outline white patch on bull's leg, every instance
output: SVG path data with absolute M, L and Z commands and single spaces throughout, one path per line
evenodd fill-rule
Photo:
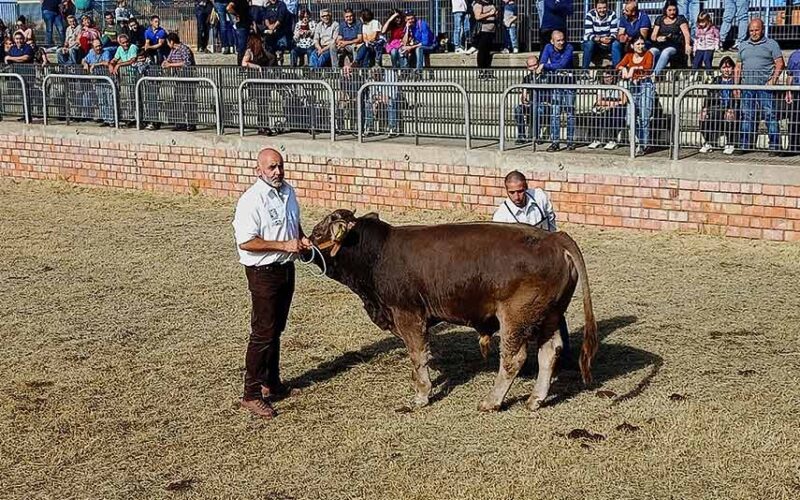
M 484 362 L 488 361 L 488 357 L 490 352 L 491 344 L 491 335 L 480 335 L 479 341 L 480 351 Z
M 504 398 L 520 370 L 524 364 L 527 356 L 527 346 L 524 339 L 518 338 L 509 339 L 505 338 L 501 335 L 501 346 L 500 365 L 493 389 L 489 393 L 479 406 L 479 411 L 498 411 L 502 404 Z
M 429 399 L 432 388 L 432 384 L 429 373 L 428 364 L 431 356 L 427 344 L 423 350 L 413 352 L 409 350 L 412 363 L 412 381 L 414 386 L 415 394 L 411 404 L 420 407 L 425 406 L 429 403 Z
M 538 353 L 538 373 L 533 392 L 527 402 L 527 406 L 531 411 L 536 410 L 542 406 L 548 394 L 558 357 L 562 349 L 562 341 L 557 331 L 549 340 L 540 346 Z

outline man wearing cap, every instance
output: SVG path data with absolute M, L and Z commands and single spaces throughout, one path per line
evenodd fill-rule
M 289 394 L 288 388 L 282 383 L 279 372 L 280 348 L 280 336 L 285 327 L 294 291 L 295 276 L 294 261 L 300 252 L 311 247 L 311 242 L 305 237 L 300 222 L 300 212 L 294 189 L 284 179 L 284 165 L 281 153 L 268 147 L 259 153 L 255 172 L 257 176 L 256 182 L 242 195 L 237 204 L 233 223 L 240 264 L 244 265 L 252 302 L 251 319 L 251 331 L 245 359 L 244 393 L 240 405 L 259 417 L 271 419 L 276 415 L 269 398 L 278 398 Z
M 501 203 L 496 210 L 493 217 L 493 222 L 529 224 L 549 232 L 556 232 L 556 215 L 547 194 L 540 188 L 529 189 L 526 178 L 521 172 L 514 170 L 505 177 L 504 184 L 508 198 Z M 569 330 L 564 316 L 562 316 L 558 326 L 563 345 L 562 356 L 562 367 L 572 367 L 569 339 Z

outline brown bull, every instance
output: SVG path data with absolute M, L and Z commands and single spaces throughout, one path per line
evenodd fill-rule
M 523 224 L 474 223 L 394 227 L 371 214 L 358 218 L 349 210 L 338 210 L 331 213 L 313 229 L 311 240 L 324 251 L 314 261 L 322 268 L 324 258 L 328 276 L 345 285 L 360 297 L 372 321 L 379 327 L 400 337 L 407 346 L 413 367 L 412 379 L 416 394 L 412 403 L 420 406 L 427 405 L 432 387 L 428 371 L 430 357 L 428 328 L 441 321 L 475 328 L 481 336 L 481 350 L 485 357 L 491 335 L 500 330 L 500 367 L 493 389 L 479 406 L 482 411 L 498 411 L 506 394 L 526 359 L 528 340 L 537 344 L 539 370 L 535 388 L 526 405 L 532 410 L 539 408 L 547 396 L 562 345 L 557 331 L 560 317 L 566 310 L 579 280 L 583 291 L 585 330 L 580 362 L 584 383 L 591 382 L 591 361 L 598 348 L 597 332 L 584 260 L 576 243 L 565 232 L 551 233 Z

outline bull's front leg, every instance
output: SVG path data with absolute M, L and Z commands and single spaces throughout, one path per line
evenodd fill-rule
M 409 313 L 402 313 L 394 312 L 394 326 L 393 333 L 403 340 L 408 350 L 412 368 L 412 383 L 415 393 L 412 404 L 417 407 L 427 406 L 429 399 L 432 388 L 428 367 L 430 359 L 429 340 L 425 322 L 423 318 Z

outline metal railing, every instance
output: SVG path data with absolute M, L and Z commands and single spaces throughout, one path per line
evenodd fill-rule
M 499 145 L 500 151 L 505 151 L 505 121 L 506 109 L 505 105 L 510 92 L 516 89 L 529 89 L 535 91 L 573 90 L 577 91 L 582 90 L 600 91 L 605 90 L 611 90 L 625 96 L 627 100 L 626 107 L 626 116 L 629 140 L 630 152 L 630 158 L 635 157 L 635 112 L 633 95 L 627 88 L 616 85 L 595 84 L 591 85 L 573 84 L 519 84 L 510 86 L 503 91 L 501 99 L 500 114 L 500 126 Z M 533 140 L 534 146 L 537 141 Z M 538 113 L 538 109 L 533 111 Z
M 330 128 L 330 141 L 335 141 L 336 133 L 335 118 L 336 120 L 335 99 L 334 90 L 330 84 L 322 80 L 282 79 L 273 79 L 253 78 L 242 81 L 238 88 L 238 102 L 239 130 L 240 136 L 244 136 L 245 122 L 244 99 L 244 90 L 247 86 L 255 84 L 288 86 L 286 85 L 315 86 L 321 86 L 326 90 L 330 98 L 329 114 Z M 314 111 L 317 108 L 311 104 L 308 114 L 312 132 L 317 121 Z M 266 125 L 259 119 L 259 126 Z M 299 114 L 304 114 L 302 110 L 298 110 Z
M 460 93 L 463 99 L 464 123 L 464 133 L 467 149 L 471 149 L 471 131 L 470 102 L 466 91 L 463 86 L 453 82 L 390 82 L 375 81 L 364 83 L 359 89 L 357 95 L 357 121 L 358 129 L 357 134 L 359 142 L 363 142 L 364 126 L 364 101 L 363 96 L 365 89 L 372 87 L 396 87 L 396 94 L 399 94 L 402 87 L 419 88 L 434 88 L 447 87 L 455 89 Z M 419 145 L 419 139 L 418 128 L 415 127 L 415 143 Z M 396 99 L 396 96 L 388 96 L 390 100 Z M 415 119 L 415 125 L 419 122 Z
M 141 87 L 146 82 L 172 82 L 177 84 L 200 83 L 205 83 L 211 86 L 213 92 L 215 108 L 215 123 L 217 135 L 222 135 L 224 130 L 222 118 L 222 109 L 219 89 L 216 83 L 210 78 L 198 77 L 188 77 L 142 76 L 136 83 L 134 92 L 135 104 L 135 114 L 136 128 L 141 130 L 143 103 L 141 97 Z
M 111 77 L 102 75 L 83 75 L 61 74 L 49 74 L 44 76 L 42 83 L 42 103 L 43 119 L 44 125 L 48 125 L 48 102 L 47 83 L 52 80 L 56 79 L 69 80 L 93 80 L 107 82 L 111 87 L 110 95 L 112 102 L 112 109 L 114 120 L 114 124 L 115 128 L 119 128 L 119 113 L 117 89 L 113 79 Z
M 30 124 L 31 117 L 28 100 L 28 91 L 26 83 L 24 79 L 21 75 L 13 73 L 0 73 L 0 78 L 7 78 L 19 81 L 21 89 L 23 111 L 23 115 L 26 124 Z M 2 110 L 3 103 L 1 95 L 0 98 L 0 110 Z

